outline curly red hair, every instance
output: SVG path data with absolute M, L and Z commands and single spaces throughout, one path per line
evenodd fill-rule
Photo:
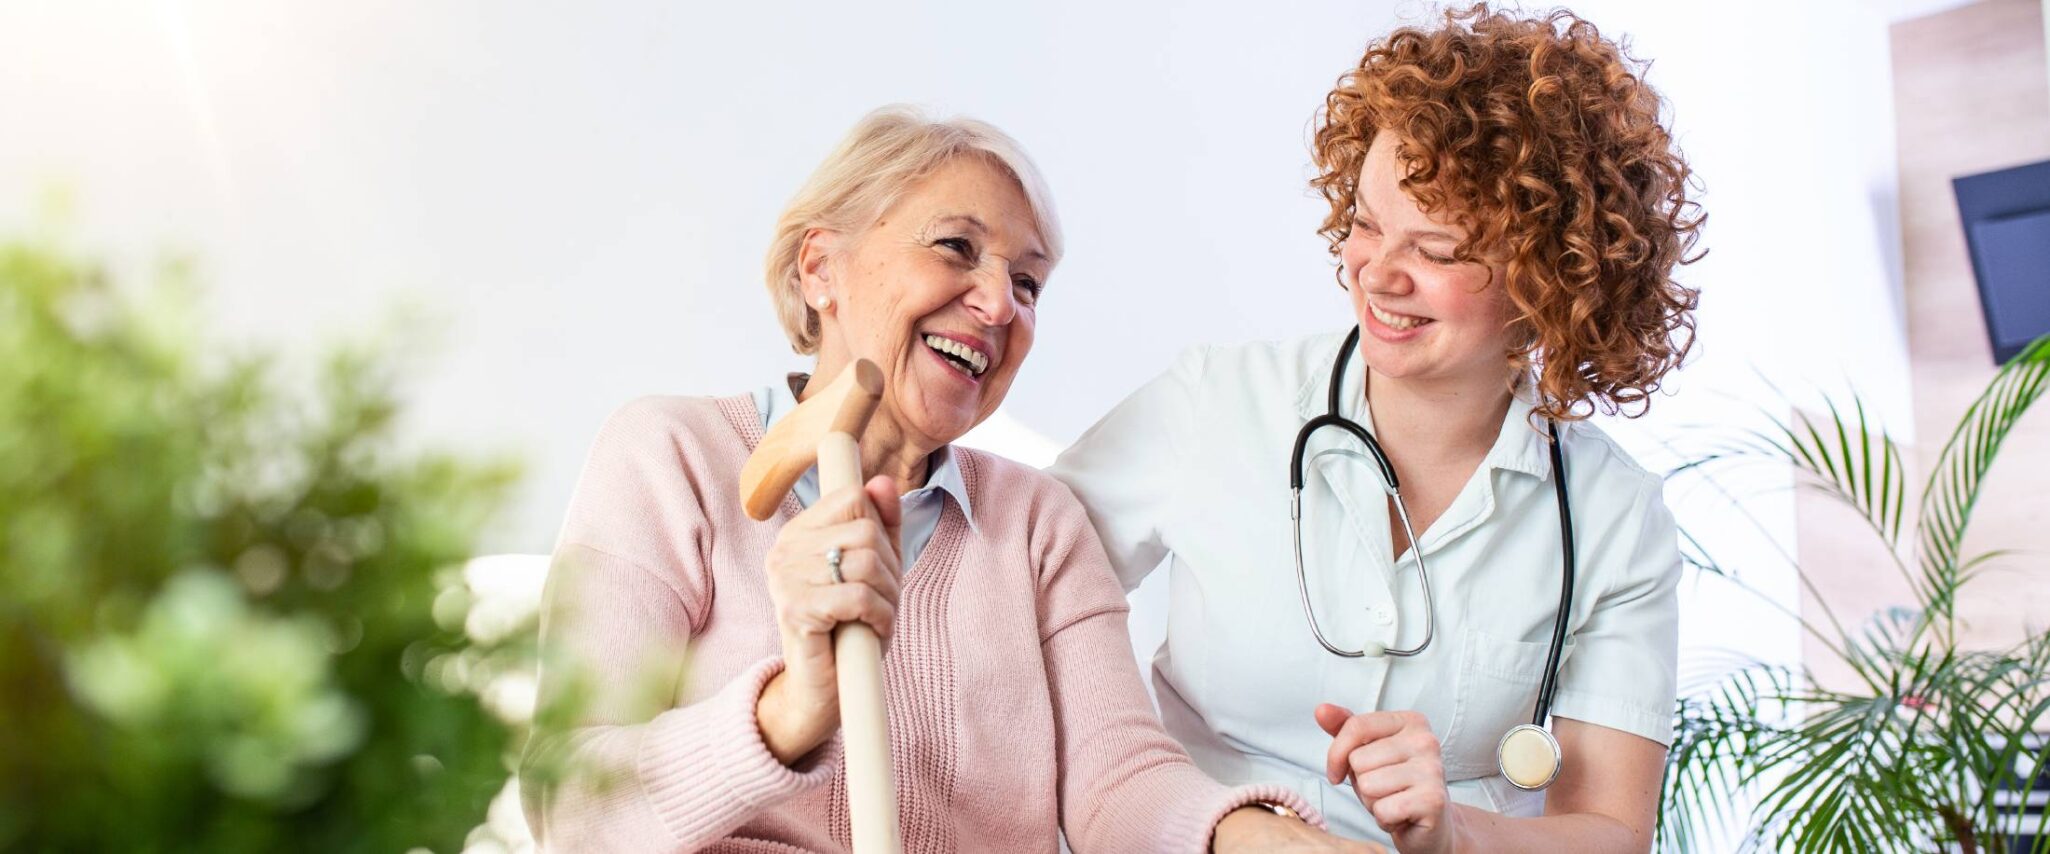
M 1566 420 L 1585 418 L 1596 410 L 1642 416 L 1665 374 L 1679 365 L 1692 345 L 1698 293 L 1671 278 L 1675 266 L 1699 260 L 1691 253 L 1705 216 L 1688 196 L 1693 175 L 1660 120 L 1662 98 L 1641 78 L 1646 65 L 1600 35 L 1594 25 L 1562 9 L 1528 19 L 1477 6 L 1446 12 L 1443 27 L 1400 29 L 1369 45 L 1358 66 L 1342 76 L 1325 100 L 1314 138 L 1317 188 L 1332 208 L 1319 230 L 1337 256 L 1351 226 L 1359 174 L 1374 137 L 1383 130 L 1397 135 L 1407 176 L 1401 187 L 1426 211 L 1443 212 L 1468 232 L 1455 257 L 1501 265 L 1520 344 L 1507 355 L 1512 365 L 1535 374 L 1539 415 Z

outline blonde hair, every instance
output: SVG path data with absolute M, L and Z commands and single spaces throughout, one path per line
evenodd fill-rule
M 959 155 L 981 156 L 1008 172 L 1017 182 L 1031 208 L 1050 262 L 1058 262 L 1064 247 L 1051 196 L 1043 177 L 1016 141 L 990 124 L 964 117 L 935 121 L 913 106 L 887 105 L 866 115 L 796 192 L 777 221 L 765 264 L 766 284 L 786 335 L 797 354 L 811 354 L 818 349 L 820 330 L 817 313 L 806 303 L 800 284 L 799 255 L 806 233 L 815 227 L 855 234 L 865 231 L 910 188 Z

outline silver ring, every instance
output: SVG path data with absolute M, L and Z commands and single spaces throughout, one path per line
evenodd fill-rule
M 833 583 L 837 584 L 846 583 L 841 570 L 841 564 L 843 556 L 842 548 L 836 546 L 828 549 L 825 554 L 825 558 Z

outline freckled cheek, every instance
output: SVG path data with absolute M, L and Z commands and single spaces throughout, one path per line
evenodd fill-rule
M 1360 268 L 1366 262 L 1368 254 L 1362 240 L 1350 236 L 1341 246 L 1340 256 L 1342 273 L 1342 282 L 1350 290 L 1355 289 Z
M 1486 278 L 1449 273 L 1433 276 L 1429 287 L 1424 290 L 1427 295 L 1427 303 L 1434 316 L 1443 321 L 1456 321 L 1462 323 L 1485 323 L 1500 313 L 1498 305 L 1502 296 Z

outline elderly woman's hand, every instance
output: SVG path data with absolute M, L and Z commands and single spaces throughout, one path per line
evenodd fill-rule
M 1310 825 L 1300 819 L 1280 816 L 1260 807 L 1242 807 L 1225 816 L 1215 829 L 1210 850 L 1214 854 L 1234 854 L 1238 852 L 1285 852 L 1289 854 L 1388 854 L 1386 847 L 1374 843 L 1345 839 Z
M 872 627 L 887 646 L 894 622 L 900 577 L 899 527 L 902 508 L 894 479 L 880 475 L 860 489 L 851 488 L 825 495 L 782 528 L 766 559 L 766 576 L 780 629 L 785 669 L 765 687 L 755 713 L 767 748 L 782 762 L 789 765 L 823 743 L 840 724 L 832 631 L 839 623 L 859 621 Z M 834 581 L 826 553 L 839 548 L 841 581 Z

